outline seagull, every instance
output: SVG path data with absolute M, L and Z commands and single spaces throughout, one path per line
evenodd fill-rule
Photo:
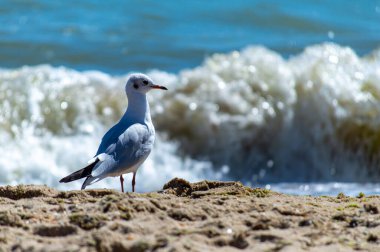
M 148 101 L 146 95 L 151 89 L 157 89 L 168 90 L 163 86 L 155 84 L 148 76 L 140 73 L 136 73 L 130 75 L 125 87 L 125 91 L 128 99 L 128 106 L 126 111 L 118 123 L 111 128 L 103 137 L 95 156 L 89 161 L 87 166 L 61 179 L 59 182 L 66 183 L 77 180 L 82 178 L 86 178 L 81 188 L 83 190 L 87 186 L 99 181 L 107 177 L 115 177 L 120 176 L 121 191 L 124 192 L 124 181 L 123 174 L 129 173 L 133 173 L 132 186 L 132 191 L 135 192 L 135 181 L 136 173 L 139 167 L 147 158 L 152 150 L 155 137 L 155 130 L 152 123 Z

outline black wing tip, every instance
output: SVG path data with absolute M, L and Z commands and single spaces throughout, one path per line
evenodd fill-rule
M 78 170 L 80 171 L 74 172 L 74 173 L 67 176 L 63 178 L 58 182 L 62 183 L 66 183 L 70 182 L 83 178 L 82 174 L 82 170 Z
M 66 176 L 68 177 L 65 177 L 58 181 L 61 183 L 67 183 L 71 181 L 70 178 L 70 176 Z
M 61 178 L 63 179 L 59 180 L 59 183 L 65 183 L 68 182 L 64 179 L 66 178 Z
M 99 160 L 98 157 L 94 162 L 83 168 L 63 178 L 58 182 L 62 183 L 66 183 L 77 180 L 82 178 L 87 177 L 92 174 L 91 173 L 93 168 Z

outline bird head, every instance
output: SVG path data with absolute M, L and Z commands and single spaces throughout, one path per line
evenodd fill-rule
M 126 85 L 125 88 L 126 93 L 132 93 L 136 92 L 144 94 L 153 89 L 158 89 L 167 90 L 167 88 L 163 86 L 155 84 L 149 77 L 143 74 L 139 73 L 135 73 L 130 75 Z

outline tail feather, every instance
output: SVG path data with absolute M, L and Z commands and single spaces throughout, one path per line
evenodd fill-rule
M 80 179 L 86 177 L 90 176 L 93 168 L 99 161 L 98 157 L 94 162 L 83 168 L 63 178 L 58 182 L 62 183 L 66 183 Z
M 84 190 L 86 187 L 87 186 L 99 181 L 100 180 L 103 178 L 99 177 L 92 177 L 90 174 L 85 180 L 82 185 L 81 190 Z

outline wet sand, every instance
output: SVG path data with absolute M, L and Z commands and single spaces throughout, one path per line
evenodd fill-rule
M 163 191 L 148 193 L 122 193 L 112 190 L 59 191 L 45 186 L 25 185 L 0 187 L 0 251 L 237 251 L 241 250 L 256 251 L 380 251 L 380 197 L 360 195 L 351 198 L 341 194 L 336 197 L 291 196 L 262 189 L 255 189 L 243 186 L 237 182 L 204 181 L 192 184 L 182 179 L 175 179 L 165 184 Z

